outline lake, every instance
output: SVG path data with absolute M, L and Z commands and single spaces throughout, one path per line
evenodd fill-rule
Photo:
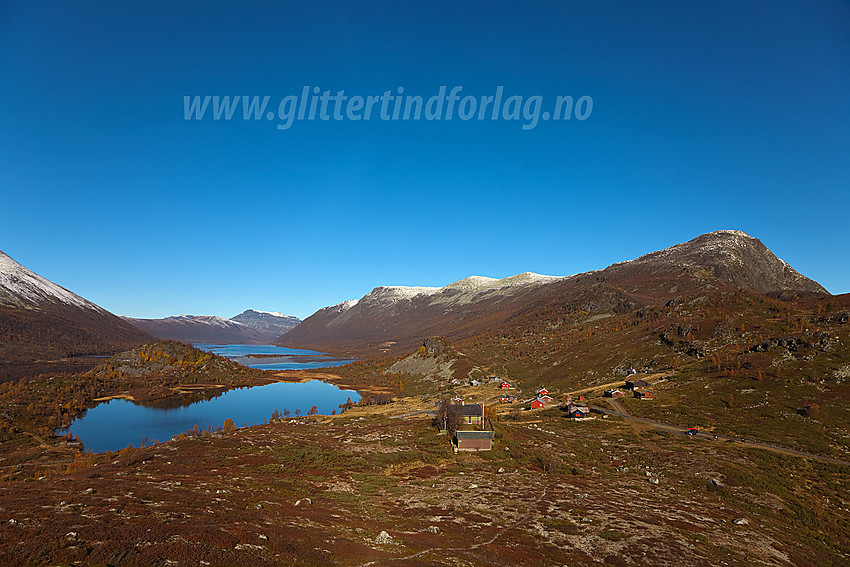
M 265 423 L 276 409 L 283 413 L 287 408 L 294 417 L 297 409 L 304 416 L 314 404 L 319 414 L 329 415 L 349 398 L 356 403 L 361 397 L 355 390 L 342 390 L 333 385 L 315 380 L 302 383 L 278 383 L 228 391 L 215 398 L 175 407 L 167 407 L 168 399 L 144 405 L 121 399 L 115 399 L 101 403 L 73 422 L 68 430 L 79 437 L 88 451 L 100 452 L 119 450 L 131 444 L 137 446 L 154 440 L 165 441 L 196 426 L 201 430 L 222 426 L 226 419 L 232 419 L 237 427 Z M 294 349 L 272 345 L 218 344 L 197 343 L 192 346 L 229 358 L 246 366 L 268 370 L 299 370 L 338 366 L 353 361 L 310 350 Z
M 195 347 L 230 359 L 249 367 L 267 370 L 297 370 L 339 366 L 353 361 L 355 359 L 334 357 L 317 351 L 302 349 L 295 349 L 273 345 L 193 343 Z
M 214 429 L 223 424 L 226 419 L 232 419 L 237 427 L 265 423 L 276 409 L 283 413 L 287 408 L 294 417 L 296 408 L 304 416 L 314 404 L 318 407 L 318 414 L 329 415 L 350 397 L 353 402 L 359 401 L 360 396 L 356 391 L 340 389 L 333 385 L 315 380 L 302 383 L 275 383 L 263 386 L 231 390 L 211 400 L 198 402 L 187 406 L 167 409 L 143 406 L 123 399 L 114 399 L 100 404 L 72 423 L 69 431 L 81 439 L 87 451 L 101 452 L 118 450 L 132 444 L 137 447 L 144 442 L 165 441 L 196 426 L 202 431 L 210 427 Z

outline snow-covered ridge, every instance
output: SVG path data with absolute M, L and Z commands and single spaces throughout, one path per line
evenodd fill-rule
M 358 304 L 359 300 L 348 300 L 337 304 L 320 309 L 318 312 L 342 313 L 348 310 L 352 307 Z
M 248 326 L 240 322 L 216 316 L 204 315 L 199 316 L 193 315 L 168 316 L 163 320 L 180 321 L 191 323 L 199 323 L 226 328 L 239 327 L 248 328 Z
M 388 286 L 382 286 L 376 288 L 364 297 L 363 301 L 370 302 L 393 303 L 403 300 L 425 295 L 431 295 L 439 292 L 443 288 L 433 287 Z
M 103 311 L 100 307 L 25 268 L 4 253 L 0 251 L 0 302 L 7 293 L 13 301 L 17 300 L 33 305 L 39 305 L 46 302 L 57 301 L 66 304 L 97 311 Z
M 433 295 L 448 290 L 461 290 L 465 291 L 487 289 L 496 289 L 510 286 L 547 283 L 564 278 L 560 276 L 551 276 L 538 274 L 531 272 L 527 272 L 500 279 L 482 276 L 470 276 L 442 287 L 419 287 L 397 286 L 384 286 L 376 288 L 369 295 L 375 294 L 404 298 L 409 298 L 424 295 Z
M 563 279 L 565 277 L 543 275 L 530 272 L 527 272 L 500 279 L 482 276 L 471 276 L 441 287 L 385 286 L 378 287 L 362 298 L 361 304 L 369 304 L 391 305 L 406 300 L 411 300 L 415 298 L 430 298 L 430 304 L 464 304 L 497 294 L 510 294 L 521 286 L 527 286 L 544 284 Z

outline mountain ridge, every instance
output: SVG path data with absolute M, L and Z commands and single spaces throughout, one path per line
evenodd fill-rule
M 294 317 L 283 315 L 276 312 L 266 312 L 249 309 L 230 319 L 209 315 L 182 315 L 153 319 L 123 317 L 121 318 L 138 328 L 156 337 L 190 343 L 227 343 L 260 344 L 268 343 L 294 327 L 300 320 Z
M 378 286 L 361 298 L 318 310 L 297 327 L 278 338 L 274 344 L 334 351 L 347 354 L 372 355 L 409 349 L 424 337 L 442 335 L 459 338 L 499 326 L 515 316 L 556 303 L 599 311 L 634 308 L 644 304 L 668 300 L 680 294 L 745 288 L 759 293 L 773 293 L 791 291 L 829 294 L 824 288 L 775 256 L 761 241 L 741 231 L 721 230 L 704 234 L 685 242 L 598 270 L 567 276 L 543 276 L 529 272 L 501 279 L 473 276 L 439 287 Z

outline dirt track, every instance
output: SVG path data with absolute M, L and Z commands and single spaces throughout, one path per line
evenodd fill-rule
M 816 455 L 783 447 L 748 440 L 741 438 L 710 434 L 701 432 L 693 437 L 707 440 L 732 442 L 745 446 L 749 446 L 768 450 L 787 455 L 797 456 L 824 462 L 850 466 L 850 462 L 838 459 Z M 659 429 L 684 434 L 683 427 L 634 416 L 630 414 L 597 406 L 591 406 L 591 409 L 601 413 L 647 424 Z M 613 405 L 623 406 L 614 400 L 607 400 Z

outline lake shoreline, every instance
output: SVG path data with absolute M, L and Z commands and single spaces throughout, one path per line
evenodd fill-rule
M 174 386 L 172 395 L 147 398 L 143 401 L 127 392 L 98 398 L 94 406 L 72 421 L 71 426 L 56 431 L 57 435 L 70 435 L 79 439 L 90 452 L 100 453 L 117 450 L 129 445 L 144 446 L 150 441 L 167 442 L 184 433 L 191 436 L 217 432 L 228 422 L 249 427 L 265 423 L 276 417 L 290 416 L 289 410 L 297 417 L 315 415 L 328 418 L 359 402 L 362 395 L 356 390 L 333 383 L 340 377 L 322 372 L 305 372 L 301 371 L 264 376 L 252 386 L 204 385 Z

